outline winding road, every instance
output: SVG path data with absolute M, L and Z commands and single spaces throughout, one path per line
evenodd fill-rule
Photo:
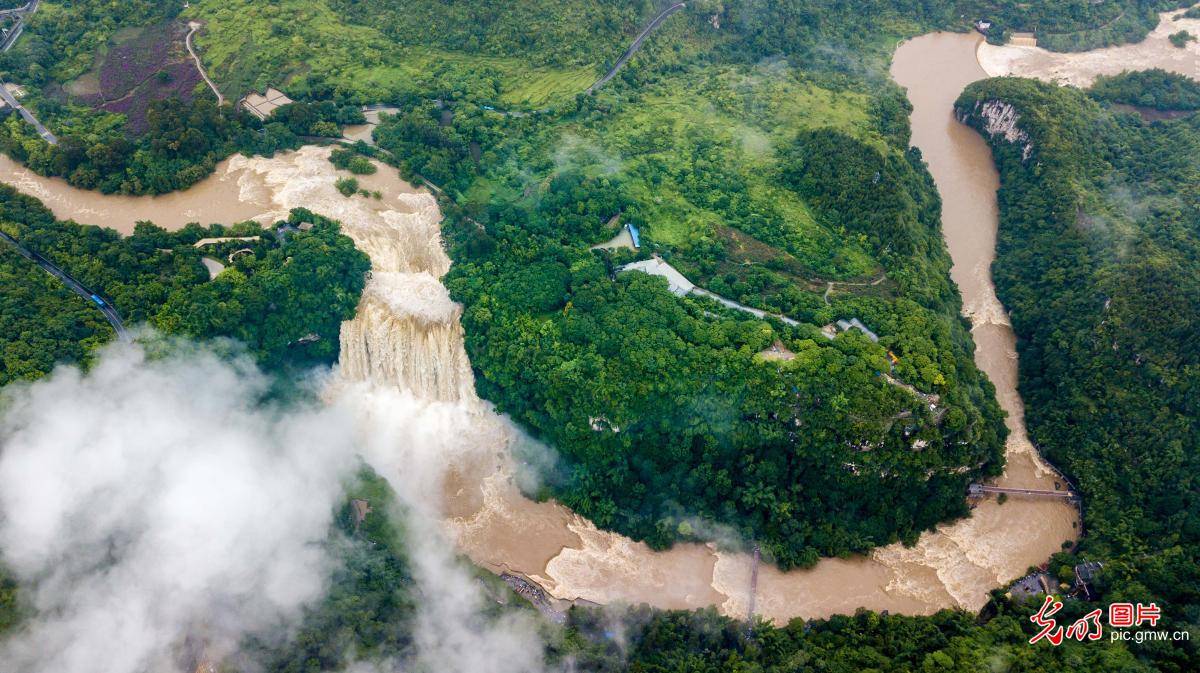
M 0 99 L 19 113 L 25 120 L 33 126 L 41 138 L 51 145 L 57 145 L 58 140 L 35 116 L 19 103 L 7 88 L 3 81 L 0 81 Z M 23 30 L 25 19 L 36 11 L 40 0 L 32 0 L 22 8 L 8 11 L 19 16 L 19 22 L 13 29 L 0 47 L 0 51 L 7 52 L 13 45 Z
M 185 38 L 185 44 L 188 51 L 195 63 L 198 71 L 201 76 L 216 96 L 218 101 L 218 106 L 223 105 L 225 99 L 215 84 L 209 77 L 199 57 L 193 47 L 192 38 L 195 33 L 203 25 L 195 20 L 188 23 L 189 31 Z
M 35 263 L 52 276 L 56 278 L 74 292 L 99 309 L 113 328 L 119 340 L 124 341 L 130 341 L 130 336 L 115 308 L 81 283 L 41 255 L 26 248 L 15 239 L 4 232 L 0 232 L 0 238 L 16 249 L 19 254 Z
M 590 94 L 610 81 L 625 64 L 640 48 L 645 39 L 669 16 L 685 8 L 687 3 L 678 2 L 665 9 L 650 22 L 639 34 L 630 46 L 607 73 L 588 88 L 585 93 Z
M 16 24 L 6 36 L 2 44 L 0 44 L 0 51 L 7 52 L 15 42 L 23 31 L 25 18 L 36 10 L 40 0 L 32 0 L 25 5 L 20 7 L 0 11 L 0 16 L 12 15 L 17 17 L 18 20 Z

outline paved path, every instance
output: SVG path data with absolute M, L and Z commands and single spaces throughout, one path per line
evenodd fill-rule
M 225 100 L 223 96 L 215 84 L 209 77 L 203 65 L 201 60 L 193 48 L 192 39 L 193 34 L 203 25 L 195 20 L 188 23 L 189 31 L 185 38 L 185 44 L 189 53 L 194 61 L 198 71 L 201 76 L 216 96 L 218 100 L 218 106 L 222 105 Z
M 740 303 L 699 287 L 696 287 L 689 293 L 694 295 L 707 297 L 716 301 L 729 308 L 750 314 L 760 319 L 765 319 L 769 317 L 777 319 L 790 326 L 799 326 L 799 322 L 784 315 L 771 313 L 749 306 Z
M 15 15 L 19 20 L 0 46 L 0 51 L 7 52 L 12 46 L 23 31 L 25 19 L 37 10 L 40 0 L 31 0 L 25 6 L 2 11 L 0 15 Z
M 790 326 L 799 326 L 799 322 L 783 315 L 771 313 L 742 304 L 695 285 L 667 262 L 656 256 L 650 259 L 624 265 L 618 268 L 617 272 L 636 271 L 665 278 L 668 282 L 669 290 L 677 296 L 693 295 L 707 297 L 729 308 L 750 314 L 760 319 L 775 318 Z
M 130 341 L 130 335 L 124 326 L 118 313 L 110 304 L 64 271 L 56 265 L 40 255 L 26 248 L 15 239 L 3 232 L 0 232 L 0 239 L 12 246 L 24 257 L 32 261 L 61 282 L 74 292 L 99 309 L 113 328 L 119 340 L 124 341 Z
M 192 247 L 199 248 L 207 245 L 230 241 L 252 241 L 261 240 L 262 236 L 247 236 L 243 237 L 221 237 L 203 238 L 194 243 Z
M 991 486 L 979 484 L 971 484 L 969 487 L 969 494 L 977 497 L 985 493 L 1007 494 L 1068 499 L 1073 499 L 1078 497 L 1076 493 L 1072 491 L 1054 491 L 1038 489 L 1015 488 Z
M 0 81 L 0 98 L 19 113 L 27 122 L 33 125 L 38 134 L 48 143 L 52 145 L 58 145 L 58 139 L 30 112 L 23 106 L 19 102 L 8 90 L 4 83 Z
M 876 286 L 883 282 L 886 278 L 886 273 L 882 273 L 879 278 L 869 282 L 855 282 L 827 281 L 826 289 L 823 296 L 823 300 L 826 305 L 830 305 L 829 296 L 837 285 L 855 287 Z
M 29 2 L 22 6 L 4 10 L 0 10 L 0 16 L 11 14 L 21 14 L 36 8 L 36 0 Z
M 0 81 L 0 98 L 19 113 L 27 122 L 33 125 L 39 136 L 52 145 L 58 145 L 58 139 L 43 125 L 37 120 L 35 116 L 22 106 L 8 90 L 3 81 Z M 13 45 L 22 32 L 25 19 L 36 11 L 40 0 L 32 0 L 22 8 L 10 11 L 18 14 L 20 21 L 0 47 L 0 51 L 7 52 Z
M 639 34 L 610 70 L 610 71 L 588 88 L 586 92 L 590 94 L 611 80 L 626 63 L 641 47 L 645 39 L 669 16 L 685 8 L 687 3 L 679 2 L 670 6 L 654 18 Z

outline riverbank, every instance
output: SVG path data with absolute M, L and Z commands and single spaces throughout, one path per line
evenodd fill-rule
M 73 187 L 61 178 L 38 175 L 6 155 L 0 153 L 0 180 L 41 201 L 60 219 L 110 228 L 123 234 L 131 234 L 137 222 L 150 221 L 170 231 L 179 230 L 191 222 L 228 224 L 251 220 L 267 225 L 286 216 L 288 211 L 272 202 L 270 190 L 256 178 L 246 174 L 247 158 L 238 154 L 217 164 L 212 174 L 187 190 L 155 196 L 108 195 Z M 388 169 L 364 176 L 356 176 L 362 188 L 390 194 L 417 193 L 417 189 L 402 182 L 394 170 Z M 300 150 L 311 158 L 313 151 L 327 153 L 329 149 L 313 148 Z
M 159 197 L 107 196 L 72 188 L 63 181 L 38 177 L 4 159 L 0 161 L 0 178 L 44 199 L 59 217 L 98 223 L 129 233 L 137 220 L 150 219 L 173 230 L 191 221 L 270 221 L 297 205 L 343 222 L 344 231 L 371 257 L 381 283 L 363 293 L 359 325 L 342 334 L 364 347 L 342 352 L 343 367 L 361 382 L 385 387 L 392 403 L 378 413 L 412 409 L 391 460 L 377 457 L 381 471 L 411 469 L 403 458 L 415 445 L 436 458 L 427 481 L 441 496 L 447 531 L 474 563 L 497 572 L 516 572 L 535 580 L 555 599 L 605 604 L 616 602 L 645 603 L 662 608 L 718 607 L 722 613 L 741 618 L 749 608 L 751 556 L 719 551 L 713 545 L 681 544 L 664 553 L 597 527 L 554 501 L 537 503 L 522 496 L 516 484 L 523 471 L 513 458 L 516 446 L 528 441 L 510 422 L 474 396 L 455 307 L 437 280 L 449 266 L 438 233 L 439 214 L 432 196 L 400 181 L 394 170 L 382 170 L 366 179 L 384 195 L 381 200 L 342 197 L 332 186 L 339 172 L 327 161 L 328 148 L 308 147 L 269 158 L 236 156 L 218 166 L 214 174 L 187 191 Z M 1042 561 L 1070 535 L 1070 523 L 1031 537 L 1031 527 L 1048 519 L 1041 504 L 1014 499 L 1002 507 L 985 501 L 971 517 L 923 534 L 914 548 L 891 544 L 865 557 L 823 559 L 813 568 L 784 573 L 768 565 L 759 569 L 755 613 L 777 622 L 850 613 L 859 608 L 923 615 L 951 606 L 975 611 L 985 603 L 989 591 Z M 918 66 L 935 73 L 939 65 L 933 61 Z M 952 101 L 958 90 L 943 93 Z
M 994 45 L 981 41 L 977 53 L 979 64 L 989 77 L 1014 75 L 1084 88 L 1090 86 L 1099 75 L 1115 75 L 1127 70 L 1142 70 L 1158 68 L 1196 78 L 1200 77 L 1200 41 L 1191 41 L 1181 48 L 1174 46 L 1169 39 L 1170 35 L 1184 30 L 1200 38 L 1200 19 L 1182 18 L 1183 9 L 1160 13 L 1159 25 L 1141 42 L 1082 52 L 1053 52 L 1037 47 L 1006 45 Z

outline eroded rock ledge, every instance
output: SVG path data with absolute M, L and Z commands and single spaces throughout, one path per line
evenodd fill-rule
M 1032 156 L 1033 144 L 1028 133 L 1019 127 L 1020 114 L 1013 105 L 999 99 L 990 99 L 985 101 L 977 101 L 969 114 L 960 108 L 956 111 L 959 119 L 962 123 L 969 123 L 969 117 L 973 115 L 982 122 L 982 131 L 993 137 L 1000 135 L 1009 143 L 1022 145 L 1022 160 L 1026 161 Z M 979 123 L 974 125 L 978 129 Z

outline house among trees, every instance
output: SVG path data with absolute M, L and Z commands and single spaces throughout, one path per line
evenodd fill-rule
M 1074 570 L 1075 576 L 1075 590 L 1083 592 L 1086 600 L 1093 600 L 1096 596 L 1092 589 L 1092 584 L 1095 578 L 1103 567 L 1103 563 L 1096 561 L 1088 561 L 1075 566 Z
M 640 249 L 640 231 L 634 224 L 625 224 L 611 240 L 591 247 L 594 250 L 625 248 L 636 251 Z M 617 220 L 618 215 L 612 219 Z M 614 222 L 610 221 L 610 225 Z
M 638 228 L 631 223 L 624 224 L 624 230 L 628 232 L 634 248 L 636 249 L 640 249 L 640 232 Z

